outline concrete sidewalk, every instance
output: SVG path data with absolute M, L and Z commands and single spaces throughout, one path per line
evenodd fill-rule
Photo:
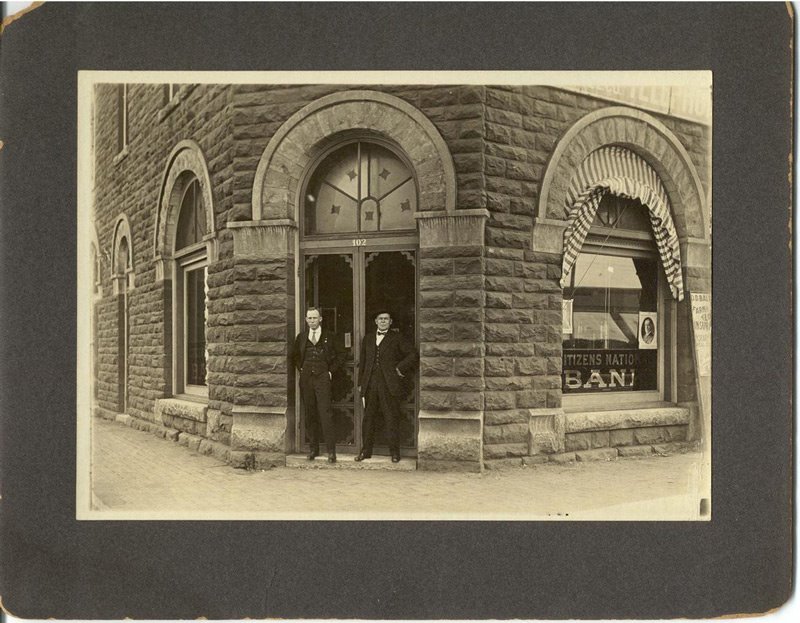
M 170 441 L 105 419 L 94 419 L 92 435 L 91 508 L 80 509 L 82 518 L 101 519 L 289 519 L 293 518 L 350 520 L 379 519 L 629 520 L 699 520 L 701 453 L 693 453 L 570 464 L 552 464 L 476 474 L 439 473 L 407 470 L 303 469 L 284 467 L 261 471 L 236 470 L 212 457 L 199 454 Z

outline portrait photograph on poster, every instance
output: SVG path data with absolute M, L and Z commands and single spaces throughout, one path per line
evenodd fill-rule
M 77 519 L 598 520 L 704 521 L 711 519 L 710 382 L 712 72 L 80 72 L 78 76 L 78 234 Z

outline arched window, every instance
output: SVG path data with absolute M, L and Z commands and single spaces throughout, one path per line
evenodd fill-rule
M 175 301 L 175 343 L 176 347 L 175 368 L 175 394 L 207 395 L 206 308 L 208 256 L 204 239 L 206 232 L 205 208 L 199 182 L 193 175 L 186 182 L 179 210 L 175 238 L 174 256 L 176 264 Z
M 674 315 L 671 291 L 677 279 L 670 278 L 664 261 L 666 244 L 661 227 L 655 228 L 654 221 L 663 226 L 664 219 L 639 197 L 644 196 L 669 211 L 669 205 L 659 179 L 646 163 L 630 152 L 615 147 L 602 149 L 589 158 L 575 174 L 568 200 L 579 206 L 583 197 L 596 201 L 594 210 L 575 211 L 574 229 L 586 238 L 573 252 L 574 262 L 562 279 L 564 303 L 562 388 L 565 406 L 602 405 L 604 393 L 616 406 L 624 396 L 631 402 L 655 402 L 671 398 L 672 371 L 670 342 Z M 603 177 L 602 194 L 591 194 L 596 177 Z M 638 182 L 655 191 L 649 194 L 638 191 Z
M 128 361 L 129 337 L 128 291 L 129 287 L 130 255 L 128 240 L 126 237 L 122 237 L 118 245 L 116 257 L 114 258 L 115 266 L 115 273 L 118 277 L 117 314 L 117 372 L 118 376 L 117 381 L 117 408 L 120 413 L 126 413 L 128 405 Z
M 413 174 L 406 162 L 386 145 L 374 142 L 354 141 L 338 147 L 324 155 L 309 179 L 303 197 L 306 235 L 350 233 L 382 232 L 415 229 L 414 216 L 417 206 L 417 191 Z

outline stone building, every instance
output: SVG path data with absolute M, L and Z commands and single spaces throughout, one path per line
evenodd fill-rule
M 703 433 L 689 294 L 710 294 L 710 123 L 697 115 L 675 113 L 674 92 L 669 115 L 654 104 L 658 90 L 561 88 L 545 86 L 387 86 L 236 84 L 107 84 L 95 85 L 93 117 L 94 208 L 93 395 L 95 415 L 121 420 L 243 467 L 281 464 L 304 451 L 305 440 L 295 376 L 288 360 L 289 345 L 309 304 L 322 308 L 325 325 L 339 336 L 349 361 L 335 381 L 334 408 L 340 454 L 359 452 L 361 407 L 353 371 L 372 311 L 388 304 L 398 330 L 415 342 L 421 356 L 416 381 L 406 399 L 402 453 L 418 469 L 480 470 L 492 466 L 653 453 L 664 444 L 698 443 Z

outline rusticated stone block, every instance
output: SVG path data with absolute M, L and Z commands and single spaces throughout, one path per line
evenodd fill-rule
M 452 404 L 453 394 L 449 392 L 442 392 L 426 390 L 420 390 L 420 408 L 433 411 L 446 411 L 450 409 Z
M 519 326 L 515 324 L 509 324 L 487 323 L 485 326 L 485 336 L 487 341 L 492 342 L 507 342 L 514 343 L 519 341 L 520 337 L 519 330 Z
M 509 309 L 514 305 L 513 300 L 513 295 L 509 293 L 486 292 L 486 308 L 498 308 Z
M 484 469 L 496 471 L 517 469 L 523 466 L 522 457 L 517 457 L 515 458 L 496 459 L 484 460 Z
M 458 308 L 471 307 L 482 307 L 484 295 L 482 291 L 476 290 L 474 291 L 455 291 L 453 294 L 453 306 Z
M 455 258 L 453 261 L 455 274 L 460 275 L 466 275 L 481 274 L 483 270 L 483 260 L 479 257 L 475 257 L 471 258 Z
M 431 275 L 453 275 L 453 259 L 447 258 L 438 259 L 430 258 L 423 258 L 420 263 L 420 274 L 428 276 Z
M 473 357 L 482 355 L 482 349 L 479 344 L 460 342 L 440 342 L 436 343 L 423 343 L 421 347 L 421 356 L 426 357 Z
M 480 377 L 483 373 L 483 362 L 482 358 L 459 358 L 454 360 L 454 376 L 469 377 Z
M 482 387 L 482 380 L 479 378 L 453 377 L 421 377 L 420 384 L 421 389 L 431 391 L 440 391 L 463 392 L 479 391 Z
M 420 338 L 422 342 L 447 342 L 452 340 L 452 325 L 449 323 L 420 323 Z
M 457 322 L 452 324 L 453 335 L 453 339 L 457 341 L 465 341 L 472 342 L 481 340 L 484 328 L 483 324 L 479 322 Z
M 522 358 L 515 358 L 515 373 L 521 376 L 532 376 L 543 375 L 547 373 L 547 362 L 537 358 L 522 357 Z
M 484 405 L 483 396 L 481 392 L 460 392 L 453 395 L 452 402 L 452 408 L 456 410 L 467 411 L 477 411 L 483 409 Z
M 514 358 L 509 357 L 505 358 L 501 357 L 486 357 L 484 360 L 484 373 L 486 377 L 502 376 L 500 377 L 512 376 L 514 373 L 515 362 Z
M 527 444 L 519 443 L 513 443 L 509 444 L 498 444 L 484 445 L 484 460 L 488 459 L 492 460 L 503 459 L 511 457 L 517 457 L 517 460 L 526 454 L 527 450 Z
M 609 431 L 598 431 L 586 433 L 576 433 L 565 435 L 565 449 L 568 451 L 578 451 L 609 447 Z
M 488 425 L 484 426 L 484 444 L 491 444 L 525 443 L 527 452 L 528 423 L 515 423 L 496 425 Z
M 633 446 L 636 442 L 634 436 L 633 429 L 623 429 L 621 430 L 613 430 L 609 431 L 609 445 L 612 447 Z
M 614 448 L 601 448 L 599 449 L 580 451 L 575 453 L 576 460 L 580 462 L 597 461 L 607 461 L 616 460 L 618 456 L 618 451 Z
M 525 377 L 486 377 L 485 382 L 486 389 L 490 391 L 513 391 L 522 390 L 530 387 L 530 380 Z
M 482 419 L 482 412 L 468 413 L 459 412 L 437 413 L 421 411 L 419 415 L 418 456 L 418 469 L 434 469 L 432 462 L 441 461 L 450 461 L 459 463 L 476 464 L 479 472 L 482 459 L 482 441 L 481 437 Z
M 487 390 L 485 393 L 485 405 L 487 410 L 502 410 L 513 409 L 516 405 L 516 396 L 514 392 L 508 391 L 495 391 Z
M 664 427 L 658 427 L 634 429 L 633 433 L 636 445 L 655 444 L 682 441 L 686 441 L 686 426 L 666 426 Z
M 235 450 L 245 450 L 278 453 L 286 453 L 285 438 L 287 422 L 285 409 L 250 408 L 238 405 L 233 407 L 233 422 L 231 430 L 231 447 Z
M 653 446 L 645 445 L 643 446 L 617 447 L 617 450 L 620 457 L 632 457 L 649 456 L 653 454 Z
M 485 426 L 492 426 L 506 424 L 523 424 L 528 425 L 528 410 L 512 409 L 505 410 L 485 411 L 484 416 L 484 420 Z
M 422 291 L 420 294 L 419 303 L 421 308 L 449 308 L 453 306 L 454 302 L 454 293 L 451 291 Z
M 420 322 L 447 323 L 469 323 L 480 322 L 482 318 L 482 313 L 480 309 L 460 308 L 462 309 L 444 308 L 429 308 L 420 310 Z
M 420 365 L 420 375 L 423 377 L 440 376 L 445 377 L 454 376 L 453 358 L 438 358 L 426 357 L 421 360 Z

